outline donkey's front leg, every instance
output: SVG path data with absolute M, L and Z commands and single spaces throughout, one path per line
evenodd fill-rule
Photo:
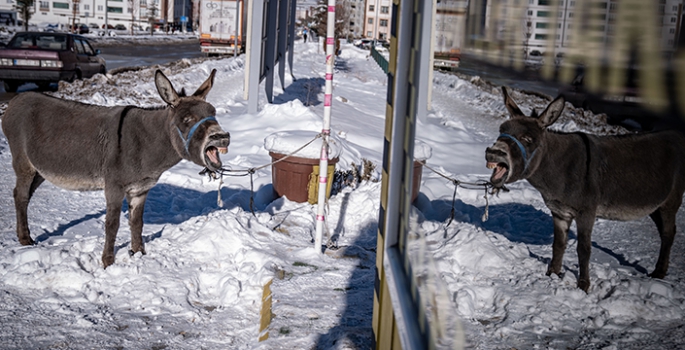
M 124 194 L 123 190 L 119 187 L 105 185 L 106 208 L 105 231 L 105 243 L 102 255 L 102 261 L 105 268 L 113 264 L 115 260 L 114 249 L 117 233 L 119 228 L 121 211 Z
M 131 232 L 131 249 L 129 253 L 132 255 L 138 252 L 146 254 L 142 238 L 143 218 L 144 207 L 148 191 L 141 193 L 128 193 L 126 197 L 129 205 L 129 224 Z
M 577 285 L 578 287 L 587 293 L 590 286 L 589 267 L 589 262 L 591 253 L 592 243 L 591 236 L 595 220 L 595 211 L 590 212 L 586 212 L 578 215 L 576 219 L 578 240 L 577 249 L 579 268 L 579 273 Z
M 563 216 L 553 212 L 554 230 L 553 252 L 552 259 L 548 267 L 546 275 L 549 276 L 553 273 L 561 276 L 561 271 L 563 259 L 567 244 L 567 236 L 570 225 L 572 221 L 572 218 Z

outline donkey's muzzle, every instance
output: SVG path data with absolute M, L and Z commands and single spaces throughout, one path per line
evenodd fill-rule
M 204 149 L 205 159 L 204 159 L 206 167 L 212 171 L 217 171 L 222 167 L 222 163 L 220 159 L 220 154 L 226 154 L 228 151 L 228 147 L 230 143 L 230 134 L 226 132 L 227 133 L 216 133 L 209 136 L 206 144 Z
M 487 148 L 485 154 L 487 168 L 493 170 L 490 181 L 495 188 L 504 186 L 505 183 L 509 176 L 509 171 L 510 167 L 508 159 L 508 153 L 501 149 L 499 144 L 495 143 L 492 147 Z

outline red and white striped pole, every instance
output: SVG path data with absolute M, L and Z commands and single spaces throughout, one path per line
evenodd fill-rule
M 331 104 L 332 106 L 332 84 L 334 67 L 335 49 L 335 0 L 328 0 L 327 26 L 326 47 L 326 67 L 324 109 L 323 130 L 322 128 L 323 139 L 320 159 L 319 172 L 318 203 L 315 242 L 315 248 L 320 255 L 322 252 L 322 242 L 325 219 L 325 210 L 326 192 L 328 180 L 328 142 L 330 134 Z

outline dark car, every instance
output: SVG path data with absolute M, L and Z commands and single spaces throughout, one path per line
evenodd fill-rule
M 87 39 L 80 35 L 65 33 L 33 32 L 21 32 L 14 35 L 5 48 L 0 50 L 0 78 L 4 83 L 6 92 L 15 92 L 19 86 L 25 83 L 32 82 L 43 88 L 47 87 L 50 83 L 57 82 L 61 80 L 70 81 L 83 78 L 89 78 L 98 73 L 106 74 L 106 64 L 104 59 L 99 56 L 101 50 L 94 50 Z
M 88 25 L 84 23 L 82 23 L 76 25 L 76 30 L 78 33 L 79 34 L 86 34 L 90 32 L 90 29 Z

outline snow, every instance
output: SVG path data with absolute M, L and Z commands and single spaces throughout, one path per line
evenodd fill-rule
M 146 254 L 129 256 L 128 206 L 123 207 L 115 264 L 103 270 L 100 257 L 104 241 L 105 200 L 102 192 L 69 192 L 46 183 L 37 190 L 29 207 L 29 225 L 37 246 L 25 247 L 17 244 L 13 199 L 14 175 L 5 135 L 0 135 L 0 337 L 3 348 L 306 349 L 370 349 L 376 239 L 381 185 L 379 181 L 385 121 L 386 77 L 365 51 L 346 44 L 336 62 L 331 132 L 340 158 L 336 170 L 343 173 L 370 161 L 376 166 L 364 180 L 341 184 L 329 200 L 326 221 L 327 239 L 332 242 L 324 255 L 317 254 L 312 243 L 316 222 L 316 206 L 274 198 L 269 166 L 249 177 L 224 177 L 222 185 L 198 174 L 200 167 L 185 160 L 166 172 L 149 194 L 144 211 Z M 562 277 L 544 275 L 551 257 L 552 219 L 538 192 L 526 182 L 513 183 L 508 192 L 488 198 L 488 221 L 481 221 L 486 207 L 482 190 L 457 188 L 454 219 L 449 224 L 454 188 L 450 181 L 424 168 L 420 193 L 413 210 L 417 226 L 413 243 L 421 246 L 427 260 L 426 271 L 444 292 L 445 311 L 454 310 L 466 332 L 467 346 L 476 349 L 595 349 L 675 349 L 685 345 L 685 235 L 676 235 L 668 277 L 660 281 L 646 276 L 656 263 L 659 246 L 657 230 L 648 218 L 630 222 L 596 221 L 590 271 L 592 285 L 588 294 L 576 288 L 577 265 L 575 227 L 571 231 Z M 216 119 L 232 136 L 228 154 L 222 156 L 225 166 L 243 170 L 270 163 L 268 150 L 287 151 L 316 135 L 322 129 L 324 58 L 318 43 L 296 44 L 295 80 L 287 76 L 284 90 L 276 83 L 273 105 L 261 93 L 259 113 L 247 114 L 247 102 L 242 98 L 244 58 L 182 60 L 167 65 L 61 84 L 56 96 L 94 104 L 156 106 L 162 104 L 153 83 L 154 69 L 161 68 L 176 87 L 193 92 L 214 68 L 218 70 L 214 87 L 207 98 L 217 109 Z M 485 166 L 484 149 L 494 141 L 506 113 L 499 88 L 477 77 L 461 77 L 435 72 L 432 111 L 417 122 L 417 149 L 437 172 L 466 181 L 484 180 L 491 176 Z M 627 132 L 606 124 L 606 118 L 568 106 L 555 129 L 567 131 L 581 130 L 601 134 Z M 272 279 L 273 316 L 267 341 L 258 342 L 263 286 Z M 512 90 L 511 94 L 525 113 L 546 107 L 547 100 Z M 677 218 L 680 228 L 685 225 L 683 208 Z M 254 216 L 250 210 L 251 197 L 254 201 Z

